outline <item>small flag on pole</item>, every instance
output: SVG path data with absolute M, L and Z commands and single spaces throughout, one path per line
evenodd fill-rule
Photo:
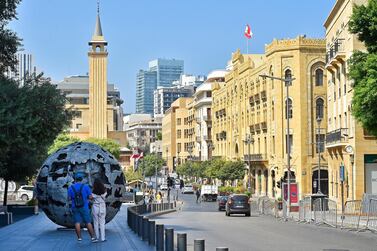
M 244 34 L 246 38 L 250 39 L 253 35 L 253 34 L 249 25 L 247 23 Z

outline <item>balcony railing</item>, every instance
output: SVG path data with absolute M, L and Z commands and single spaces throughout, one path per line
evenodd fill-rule
M 341 58 L 345 57 L 345 39 L 336 39 L 332 45 L 328 50 L 326 54 L 326 63 L 328 64 L 330 64 L 334 61 L 332 60 L 343 59 Z
M 244 161 L 256 161 L 254 162 L 263 161 L 267 161 L 267 154 L 252 154 L 248 155 L 249 154 L 245 155 L 244 156 Z
M 267 101 L 267 96 L 266 91 L 262 91 L 261 94 L 261 98 L 264 102 Z
M 255 123 L 255 129 L 256 131 L 260 131 L 261 130 L 260 125 L 258 122 L 256 125 Z
M 344 144 L 348 142 L 348 128 L 341 128 L 330 132 L 326 134 L 326 146 L 332 145 L 340 143 L 340 144 L 344 143 Z
M 207 141 L 211 141 L 212 139 L 211 135 L 204 135 L 203 138 L 203 140 Z
M 196 142 L 200 142 L 201 141 L 201 137 L 200 136 L 196 136 Z
M 261 129 L 265 131 L 266 129 L 267 131 L 267 123 L 265 122 L 261 122 L 260 125 L 261 125 Z
M 208 116 L 203 116 L 203 120 L 207 122 L 212 121 L 212 117 L 207 115 Z

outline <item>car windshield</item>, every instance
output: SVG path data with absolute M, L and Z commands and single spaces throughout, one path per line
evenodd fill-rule
M 231 198 L 235 201 L 247 202 L 248 201 L 248 197 L 246 196 L 240 195 L 236 195 L 238 196 L 234 196 Z

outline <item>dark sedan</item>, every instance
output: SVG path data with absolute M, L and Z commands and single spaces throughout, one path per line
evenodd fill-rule
M 228 196 L 219 196 L 218 199 L 218 209 L 219 211 L 224 210 L 225 210 L 226 205 L 228 198 Z
M 227 201 L 225 211 L 226 209 L 226 216 L 230 216 L 232 214 L 245 214 L 245 216 L 250 216 L 250 209 L 249 198 L 247 195 L 241 194 L 236 194 L 229 196 L 229 197 Z

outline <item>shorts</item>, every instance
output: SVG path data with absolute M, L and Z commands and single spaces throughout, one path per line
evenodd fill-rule
M 88 208 L 84 207 L 80 208 L 73 208 L 72 210 L 73 216 L 75 223 L 83 223 L 87 224 L 92 222 L 91 215 Z

